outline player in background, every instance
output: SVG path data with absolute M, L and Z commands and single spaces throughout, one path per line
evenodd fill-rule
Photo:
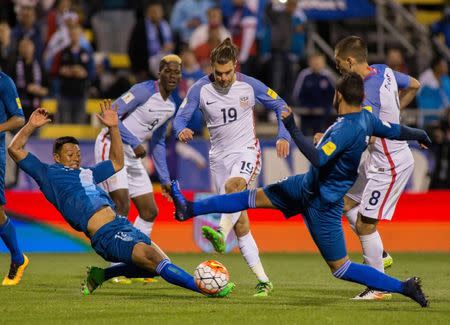
M 4 278 L 2 282 L 3 286 L 17 285 L 21 280 L 23 273 L 29 262 L 27 257 L 21 251 L 17 238 L 15 228 L 11 221 L 6 215 L 4 209 L 6 202 L 4 190 L 5 184 L 6 155 L 5 132 L 14 130 L 24 125 L 24 116 L 20 100 L 14 83 L 10 77 L 4 73 L 0 71 L 0 236 L 5 244 L 11 255 L 11 260 L 9 272 Z
M 119 128 L 124 145 L 125 159 L 125 167 L 116 174 L 102 183 L 102 187 L 107 191 L 116 205 L 117 212 L 123 216 L 128 216 L 131 198 L 139 213 L 134 223 L 135 227 L 148 236 L 150 236 L 158 210 L 155 202 L 152 185 L 147 172 L 141 161 L 147 155 L 144 143 L 151 138 L 150 149 L 162 186 L 163 193 L 167 193 L 170 188 L 170 179 L 166 159 L 166 149 L 165 136 L 169 122 L 175 113 L 176 106 L 171 94 L 178 84 L 181 78 L 181 59 L 176 55 L 171 54 L 163 57 L 160 62 L 158 80 L 149 80 L 135 85 L 115 101 L 114 105 L 118 106 Z M 96 164 L 109 159 L 108 154 L 111 141 L 110 140 L 108 128 L 104 128 L 97 137 L 95 144 L 95 156 Z
M 345 197 L 344 212 L 352 228 L 359 237 L 363 249 L 364 262 L 382 272 L 393 263 L 392 257 L 384 251 L 382 240 L 377 230 L 377 225 L 380 220 L 391 220 L 397 203 L 414 169 L 414 160 L 410 149 L 406 141 L 400 141 L 381 138 L 372 138 L 368 153 L 362 161 L 360 166 L 358 179 Z M 363 78 L 365 96 L 363 106 L 384 121 L 398 124 L 400 120 L 400 110 L 406 107 L 414 98 L 421 85 L 417 80 L 400 72 L 394 71 L 384 64 L 377 64 L 369 66 L 367 60 L 367 46 L 361 38 L 354 36 L 350 36 L 341 40 L 335 47 L 335 57 L 337 69 L 342 73 L 355 72 Z M 371 300 L 390 299 L 391 295 L 368 288 L 353 298 Z
M 92 248 L 106 260 L 120 263 L 105 269 L 90 267 L 86 281 L 82 288 L 83 294 L 91 294 L 97 287 L 110 278 L 119 276 L 138 277 L 150 277 L 159 275 L 168 282 L 199 293 L 194 277 L 172 263 L 165 254 L 148 236 L 132 226 L 130 222 L 113 210 L 114 205 L 107 193 L 97 185 L 119 171 L 124 167 L 124 153 L 119 126 L 119 120 L 116 110 L 111 107 L 111 101 L 104 101 L 101 105 L 101 115 L 97 115 L 100 121 L 108 128 L 110 137 L 109 159 L 101 162 L 90 168 L 81 167 L 81 154 L 77 140 L 72 137 L 63 137 L 55 140 L 53 152 L 55 163 L 50 165 L 42 163 L 38 158 L 24 149 L 31 134 L 37 129 L 51 121 L 46 110 L 39 108 L 33 112 L 28 122 L 14 138 L 8 148 L 9 155 L 18 163 L 19 167 L 35 180 L 48 201 L 57 209 L 73 229 L 83 232 L 90 239 Z M 228 295 L 234 287 L 234 283 L 230 283 L 216 295 L 220 297 Z
M 403 282 L 389 276 L 371 266 L 351 262 L 347 254 L 342 225 L 342 216 L 344 204 L 343 197 L 355 182 L 358 175 L 358 168 L 362 154 L 366 149 L 371 135 L 400 140 L 417 140 L 425 148 L 432 144 L 425 131 L 383 121 L 361 107 L 364 96 L 363 80 L 356 73 L 349 73 L 340 78 L 337 83 L 334 103 L 339 115 L 335 123 L 329 128 L 315 148 L 296 126 L 291 112 L 283 112 L 284 123 L 294 141 L 300 150 L 311 163 L 308 173 L 289 177 L 277 183 L 261 188 L 232 194 L 215 196 L 204 200 L 193 202 L 186 201 L 179 188 L 177 182 L 173 182 L 172 193 L 176 208 L 175 217 L 182 221 L 195 216 L 215 212 L 229 213 L 251 208 L 277 208 L 288 218 L 301 213 L 314 242 L 336 278 L 365 285 L 374 289 L 402 294 L 412 299 L 424 307 L 428 307 L 428 302 L 421 288 L 420 279 L 413 277 Z
M 278 119 L 278 134 L 276 146 L 278 156 L 285 158 L 289 152 L 289 135 L 281 121 L 281 111 L 287 105 L 276 93 L 261 82 L 253 78 L 236 71 L 237 57 L 237 49 L 228 37 L 212 51 L 210 59 L 213 73 L 198 80 L 189 90 L 187 95 L 174 119 L 173 125 L 175 133 L 180 141 L 187 142 L 193 139 L 193 131 L 186 127 L 195 110 L 200 109 L 205 119 L 210 135 L 211 146 L 209 154 L 211 175 L 218 193 L 229 193 L 242 191 L 252 186 L 261 170 L 261 154 L 259 142 L 255 134 L 253 109 L 256 101 L 261 102 L 265 107 L 275 111 Z M 203 234 L 213 245 L 216 251 L 221 253 L 225 252 L 226 239 L 230 231 L 234 228 L 242 255 L 258 280 L 256 296 L 267 296 L 273 291 L 273 286 L 265 272 L 260 259 L 258 248 L 250 230 L 249 218 L 245 210 L 237 213 L 222 215 L 218 231 L 206 226 L 202 228 Z

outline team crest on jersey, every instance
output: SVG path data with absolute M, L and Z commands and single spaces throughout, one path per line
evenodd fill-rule
M 332 141 L 328 141 L 327 143 L 322 146 L 322 149 L 327 156 L 329 156 L 335 151 L 336 147 L 336 146 Z
M 240 99 L 240 104 L 241 108 L 245 108 L 249 106 L 249 97 L 247 96 L 241 96 Z
M 16 101 L 17 105 L 19 109 L 22 109 L 22 105 L 20 100 L 17 96 Z
M 128 92 L 124 94 L 121 98 L 124 102 L 125 104 L 129 104 L 135 97 L 131 92 Z
M 278 95 L 275 91 L 270 88 L 268 88 L 267 93 L 267 95 L 271 97 L 271 98 L 275 100 L 276 98 L 277 100 Z

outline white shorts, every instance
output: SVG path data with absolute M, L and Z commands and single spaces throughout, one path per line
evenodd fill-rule
M 396 205 L 414 169 L 414 164 L 410 164 L 401 168 L 397 167 L 394 170 L 380 171 L 370 164 L 370 156 L 363 156 L 358 170 L 359 174 L 355 183 L 347 194 L 348 197 L 359 203 L 359 213 L 366 217 L 381 220 L 391 220 L 395 210 Z
M 124 153 L 125 157 L 124 162 L 124 168 L 100 184 L 99 184 L 103 189 L 109 193 L 121 189 L 127 189 L 131 198 L 154 192 L 149 176 L 140 159 L 135 157 L 133 150 L 129 145 L 124 145 Z M 103 129 L 97 137 L 95 144 L 95 159 L 96 163 L 109 159 L 110 140 L 107 134 L 107 129 Z
M 256 149 L 247 149 L 239 152 L 235 152 L 227 155 L 221 155 L 220 157 L 210 156 L 210 166 L 212 181 L 217 193 L 225 194 L 225 183 L 230 178 L 239 177 L 244 178 L 247 184 L 247 189 L 256 186 L 256 179 L 260 172 L 262 164 L 261 157 L 261 151 L 258 145 Z

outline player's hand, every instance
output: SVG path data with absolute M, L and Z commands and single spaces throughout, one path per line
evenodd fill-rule
M 427 133 L 425 132 L 427 131 L 423 131 L 424 133 L 424 139 L 420 141 L 419 142 L 420 145 L 422 149 L 427 149 L 431 146 L 432 142 Z
M 134 148 L 133 150 L 136 157 L 137 158 L 142 158 L 146 157 L 147 154 L 145 149 L 143 145 L 141 144 Z
M 316 133 L 313 138 L 313 141 L 314 145 L 317 145 L 322 138 L 324 134 L 325 133 L 319 133 L 321 132 L 317 133 Z
M 117 111 L 117 106 L 113 107 L 111 99 L 107 99 L 100 102 L 101 113 L 100 114 L 96 114 L 97 118 L 106 126 L 110 128 L 118 126 L 119 122 Z
M 169 183 L 165 184 L 161 184 L 162 195 L 170 201 L 168 202 L 172 202 L 173 201 L 171 195 L 170 196 L 171 190 L 171 184 Z
M 282 111 L 282 115 L 281 115 L 283 120 L 289 117 L 292 113 L 292 109 L 290 107 L 286 105 L 283 109 Z
M 186 143 L 187 143 L 193 139 L 193 135 L 194 133 L 191 129 L 187 128 L 185 128 L 179 133 L 178 137 L 181 142 Z
M 29 119 L 28 124 L 32 126 L 34 128 L 39 128 L 44 125 L 50 122 L 51 122 L 51 120 L 47 111 L 43 108 L 36 108 L 38 109 L 34 110 Z
M 279 139 L 276 143 L 277 156 L 280 158 L 286 158 L 289 154 L 289 143 L 287 140 L 283 139 Z

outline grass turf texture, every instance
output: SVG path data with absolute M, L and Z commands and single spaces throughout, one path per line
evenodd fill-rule
M 82 296 L 79 290 L 87 265 L 103 266 L 108 265 L 95 254 L 30 254 L 30 264 L 20 285 L 16 287 L 0 287 L 0 323 L 28 324 L 33 323 L 72 323 L 93 324 L 98 323 L 145 324 L 235 324 L 239 323 L 252 324 L 268 323 L 275 324 L 450 324 L 450 271 L 448 254 L 393 254 L 395 261 L 389 273 L 402 279 L 415 275 L 422 276 L 425 290 L 431 301 L 431 308 L 425 309 L 401 295 L 394 295 L 392 301 L 353 301 L 349 299 L 360 292 L 364 287 L 333 278 L 318 254 L 266 254 L 261 257 L 275 287 L 273 296 L 266 298 L 252 298 L 256 281 L 240 255 L 171 254 L 172 260 L 190 272 L 202 261 L 213 258 L 217 259 L 227 266 L 237 287 L 230 297 L 225 299 L 210 299 L 168 284 L 161 279 L 157 283 L 145 284 L 117 285 L 106 283 L 91 296 Z M 2 254 L 0 258 L 1 273 L 6 274 L 10 256 Z M 361 256 L 353 256 L 353 260 L 359 261 Z

